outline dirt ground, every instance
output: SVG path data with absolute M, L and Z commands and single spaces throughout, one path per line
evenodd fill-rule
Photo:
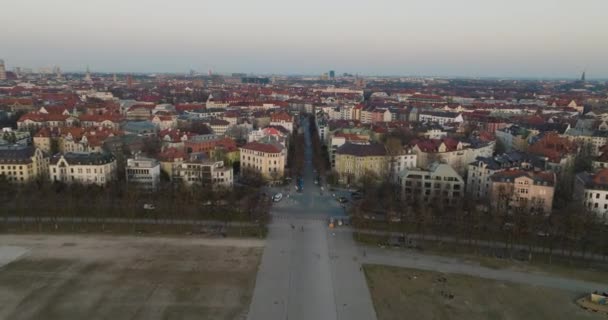
M 0 268 L 0 319 L 242 319 L 246 312 L 252 295 L 263 242 L 255 240 L 139 237 L 8 235 L 0 237 L 0 246 L 14 246 L 30 250 L 20 258 Z
M 489 280 L 475 277 L 384 266 L 366 265 L 364 268 L 376 312 L 379 320 L 404 319 L 404 314 L 409 319 L 520 319 L 524 320 L 541 319 L 606 319 L 604 315 L 595 314 L 581 309 L 573 301 L 581 295 L 571 292 L 506 282 Z

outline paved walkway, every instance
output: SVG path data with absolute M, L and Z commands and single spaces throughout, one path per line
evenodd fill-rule
M 344 211 L 330 194 L 320 195 L 319 189 L 313 182 L 314 177 L 311 163 L 312 155 L 307 127 L 305 127 L 306 135 L 306 167 L 304 177 L 304 193 L 291 193 L 290 198 L 274 204 L 271 212 L 273 220 L 269 227 L 269 231 L 248 316 L 249 320 L 271 320 L 275 319 L 304 320 L 343 320 L 375 320 L 376 316 L 364 275 L 361 270 L 360 259 L 356 258 L 356 247 L 351 234 L 335 233 L 327 227 L 327 217 L 343 215 Z
M 386 249 L 370 247 L 365 248 L 366 254 L 362 259 L 364 263 L 394 266 L 449 273 L 464 274 L 484 278 L 554 288 L 567 290 L 579 293 L 586 293 L 597 290 L 603 292 L 608 290 L 608 279 L 597 279 L 597 282 L 593 282 L 571 279 L 563 277 L 516 271 L 507 269 L 494 269 L 488 268 L 456 258 L 445 257 L 426 254 L 421 254 L 411 250 L 391 249 Z
M 438 236 L 430 234 L 423 235 L 421 234 L 397 232 L 392 232 L 383 230 L 367 229 L 356 229 L 355 231 L 359 233 L 364 234 L 383 236 L 400 236 L 405 234 L 409 239 L 420 239 L 434 241 L 438 241 L 471 245 L 480 247 L 493 248 L 497 250 L 504 250 L 505 246 L 504 242 L 481 240 L 477 240 L 470 244 L 467 240 L 461 239 L 451 236 Z M 594 260 L 599 261 L 606 261 L 606 257 L 604 255 L 578 251 L 573 251 L 572 253 L 568 250 L 563 251 L 558 248 L 554 248 L 552 254 L 555 256 L 569 256 L 570 254 L 574 257 Z M 527 251 L 530 250 L 529 246 L 520 244 L 512 244 L 510 246 L 513 251 L 523 250 Z M 534 245 L 531 250 L 532 252 L 548 254 L 548 249 L 542 246 Z M 341 230 L 347 232 L 352 232 L 351 230 L 347 229 Z

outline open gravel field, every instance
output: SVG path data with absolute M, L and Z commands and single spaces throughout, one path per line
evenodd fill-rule
M 250 302 L 263 243 L 258 240 L 134 237 L 79 236 L 0 235 L 0 247 L 10 248 L 4 251 L 12 254 L 20 248 L 27 251 L 12 262 L 0 267 L 0 319 L 241 319 L 245 314 Z

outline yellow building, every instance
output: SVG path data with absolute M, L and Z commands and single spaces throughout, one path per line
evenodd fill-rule
M 18 146 L 0 147 L 0 176 L 5 176 L 9 182 L 21 183 L 25 183 L 34 179 L 40 176 L 46 176 L 49 164 L 49 158 L 39 149 L 34 147 Z
M 380 144 L 357 144 L 347 143 L 336 149 L 335 162 L 335 170 L 339 175 L 340 183 L 356 183 L 367 173 L 371 173 L 379 177 L 381 177 L 389 173 L 389 159 L 385 147 Z
M 281 145 L 277 143 L 267 143 L 251 142 L 240 148 L 240 162 L 241 170 L 254 170 L 261 173 L 264 178 L 268 180 L 274 181 L 282 178 L 284 174 L 285 160 L 285 148 Z
M 508 212 L 516 208 L 524 209 L 530 212 L 542 213 L 547 215 L 551 214 L 556 176 L 554 172 L 546 171 L 541 172 L 535 171 L 526 171 L 518 169 L 513 169 L 496 173 L 491 176 L 490 195 L 491 205 L 494 210 L 503 210 Z

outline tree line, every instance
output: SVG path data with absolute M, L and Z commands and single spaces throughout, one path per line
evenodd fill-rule
M 0 200 L 3 204 L 1 211 L 5 223 L 10 216 L 22 219 L 33 216 L 42 228 L 44 218 L 52 223 L 58 223 L 60 217 L 66 218 L 73 217 L 83 219 L 94 218 L 105 227 L 104 221 L 109 218 L 150 219 L 170 221 L 175 220 L 214 220 L 228 223 L 234 221 L 252 222 L 265 225 L 268 218 L 268 205 L 258 186 L 237 185 L 232 189 L 214 189 L 198 184 L 187 186 L 181 183 L 162 182 L 156 191 L 147 191 L 121 181 L 115 180 L 102 187 L 97 185 L 67 184 L 42 179 L 21 185 L 15 185 L 0 181 Z
M 498 204 L 482 203 L 466 198 L 455 205 L 444 205 L 444 201 L 439 200 L 432 203 L 426 203 L 419 201 L 404 201 L 398 192 L 399 188 L 386 181 L 379 183 L 370 180 L 363 185 L 364 197 L 350 208 L 354 225 L 362 229 L 378 229 L 392 232 L 415 233 L 429 239 L 447 237 L 473 245 L 479 244 L 480 241 L 489 241 L 498 244 L 512 254 L 519 248 L 525 247 L 530 254 L 539 250 L 548 254 L 550 259 L 557 250 L 563 255 L 572 257 L 574 252 L 582 253 L 583 257 L 591 253 L 608 257 L 608 227 L 601 218 L 578 203 L 572 201 L 560 208 L 548 213 L 531 210 L 529 204 L 521 204 L 509 207 Z M 498 201 L 509 201 L 509 196 L 501 197 Z

